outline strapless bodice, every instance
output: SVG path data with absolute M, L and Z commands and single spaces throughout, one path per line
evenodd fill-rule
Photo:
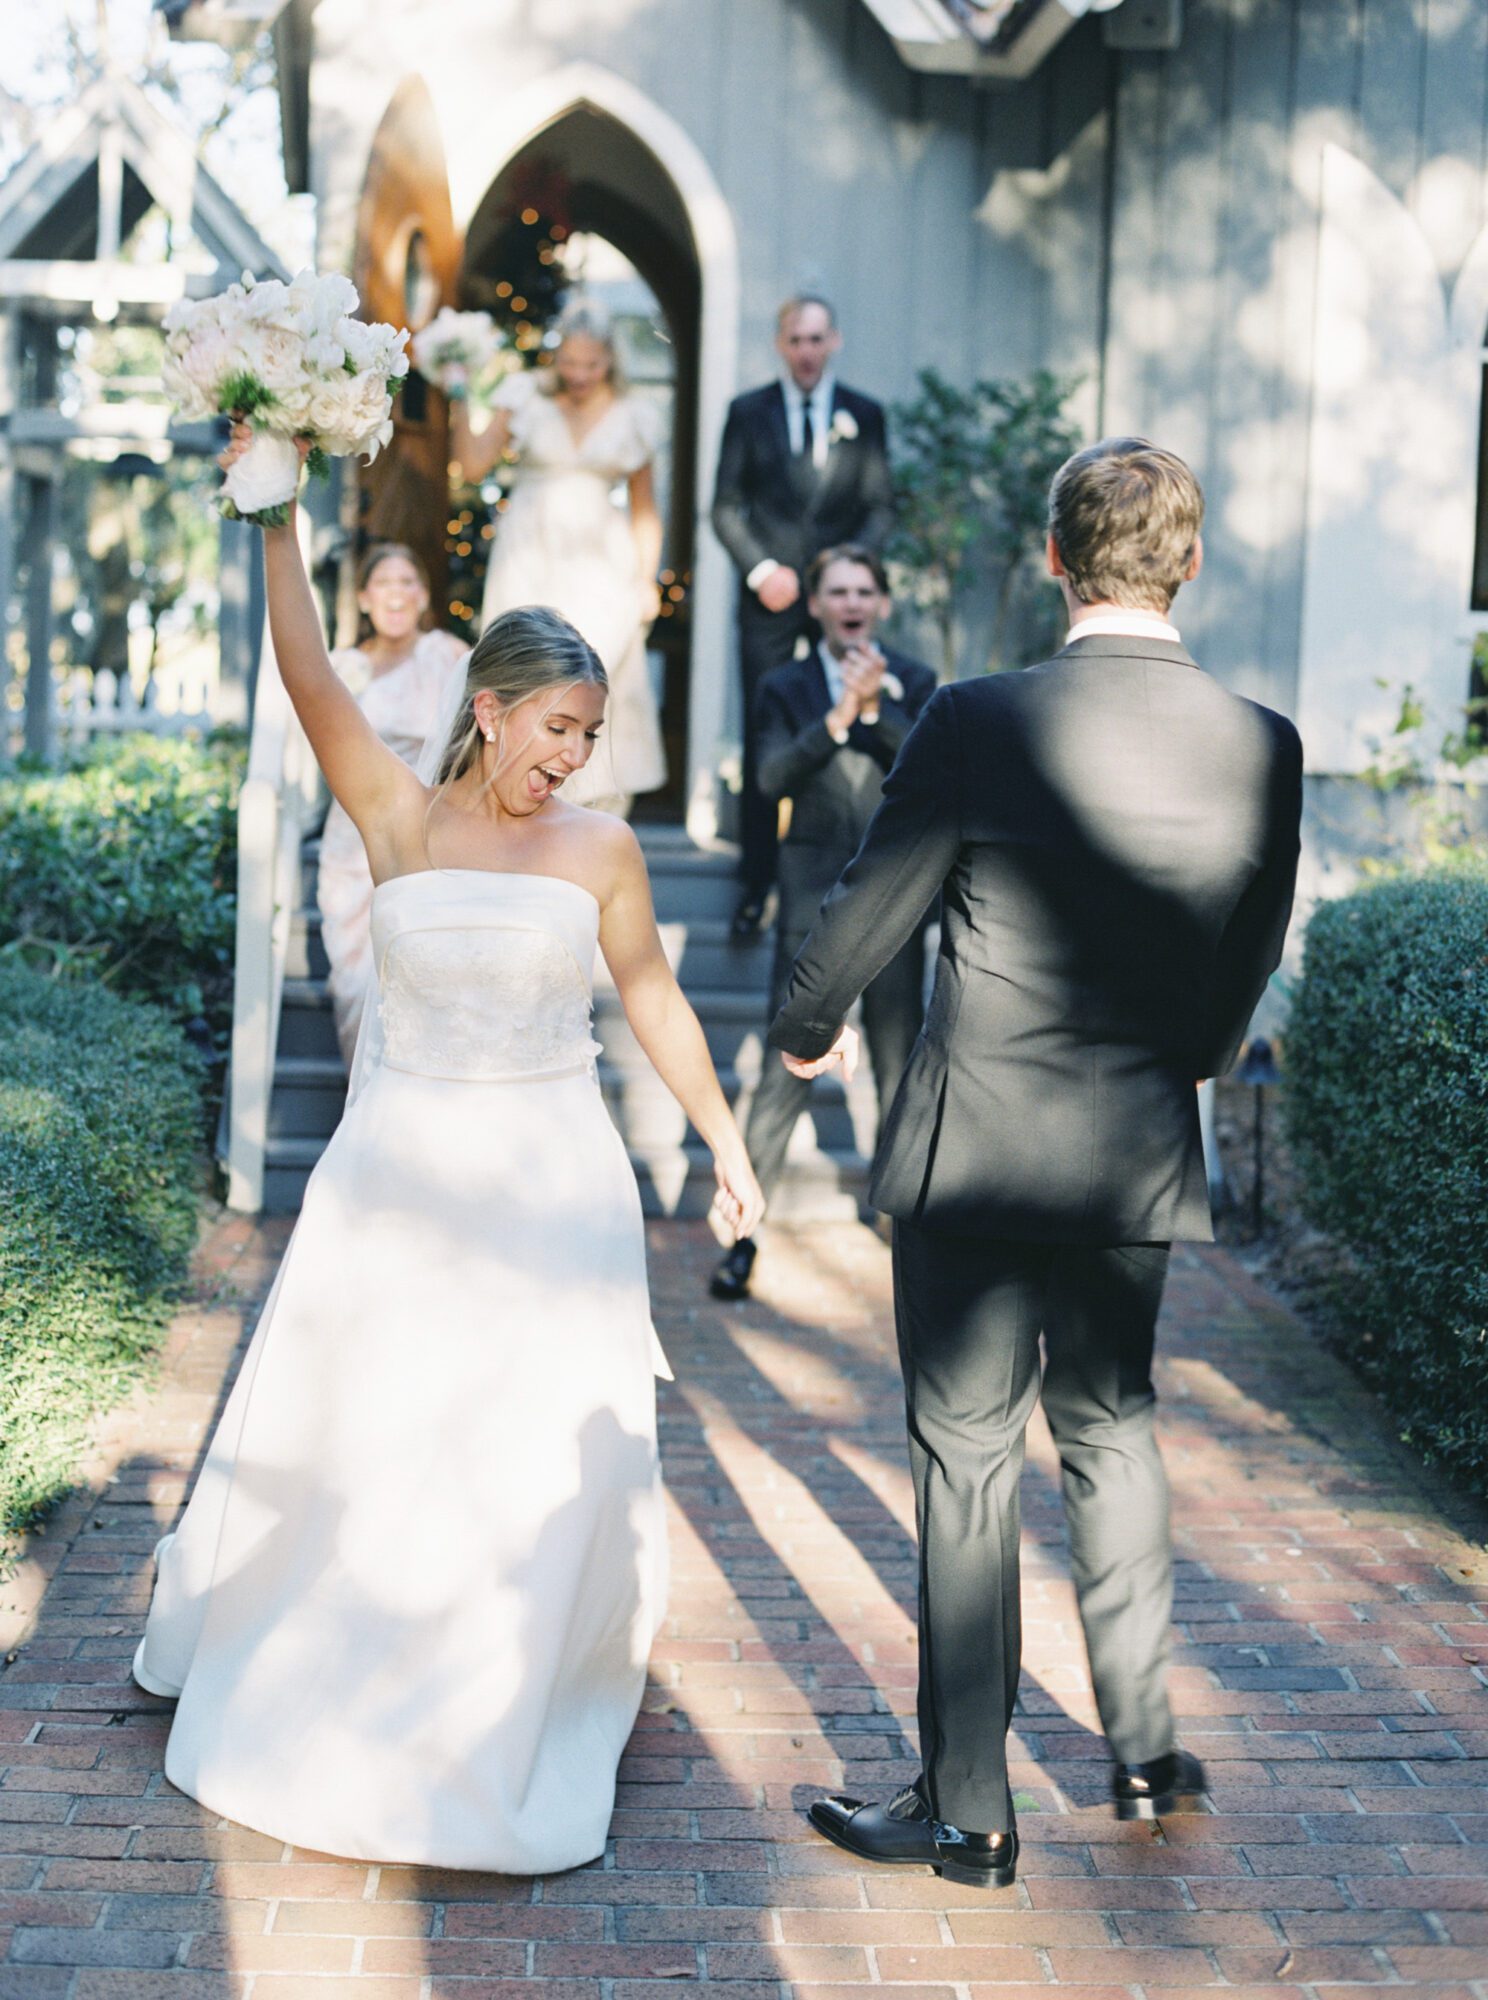
M 393 878 L 374 892 L 372 928 L 380 991 L 381 1063 L 427 1076 L 472 1081 L 512 1081 L 571 1074 L 591 1066 L 600 1049 L 591 1032 L 593 962 L 598 932 L 598 905 L 590 892 L 564 878 L 474 870 L 434 870 Z

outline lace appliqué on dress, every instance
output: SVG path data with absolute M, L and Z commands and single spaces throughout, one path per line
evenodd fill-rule
M 601 1052 L 590 1031 L 591 1000 L 587 984 L 569 949 L 549 933 L 512 928 L 404 931 L 389 944 L 382 971 L 383 1059 L 389 1066 L 432 1076 L 465 1080 L 502 1080 L 545 1075 L 584 1067 Z

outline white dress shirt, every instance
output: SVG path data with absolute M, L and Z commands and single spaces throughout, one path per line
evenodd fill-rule
M 804 410 L 809 404 L 813 429 L 813 464 L 819 470 L 825 465 L 829 448 L 836 378 L 828 368 L 808 397 L 788 373 L 781 378 L 792 455 L 801 454 L 804 441 Z
M 1131 607 L 1098 612 L 1072 623 L 1067 636 L 1067 644 L 1089 637 L 1114 636 L 1152 639 L 1174 644 L 1182 644 L 1179 629 L 1159 614 Z

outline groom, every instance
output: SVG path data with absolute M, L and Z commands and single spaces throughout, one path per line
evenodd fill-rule
M 740 570 L 739 641 L 743 684 L 742 891 L 732 924 L 735 937 L 746 938 L 758 930 L 776 870 L 776 801 L 766 798 L 758 779 L 756 706 L 763 674 L 786 661 L 810 626 L 805 594 L 805 573 L 813 557 L 827 546 L 854 542 L 880 552 L 893 521 L 884 411 L 878 402 L 836 381 L 834 362 L 843 342 L 832 305 L 818 296 L 803 294 L 787 300 L 778 313 L 776 347 L 783 368 L 780 380 L 736 397 L 730 408 L 720 450 L 712 514 L 713 528 Z
M 1302 748 L 1288 720 L 1220 689 L 1191 660 L 1167 614 L 1180 585 L 1200 573 L 1203 496 L 1184 462 L 1140 438 L 1110 438 L 1070 458 L 1052 482 L 1047 557 L 1071 617 L 1067 646 L 1042 666 L 941 688 L 904 745 L 863 842 L 802 948 L 770 1040 L 798 1076 L 857 1059 L 846 1010 L 943 894 L 943 935 L 932 1002 L 879 1147 L 870 1199 L 894 1218 L 895 1300 L 920 1542 L 920 1780 L 884 1805 L 829 1797 L 810 1808 L 815 1827 L 867 1860 L 932 1866 L 952 1880 L 993 1888 L 1013 1881 L 1018 1853 L 1005 1753 L 1020 1670 L 1019 1491 L 1026 1423 L 1040 1392 L 1059 1453 L 1073 1573 L 1119 1818 L 1153 1818 L 1205 1784 L 1198 1759 L 1178 1748 L 1165 1683 L 1172 1584 L 1167 1485 L 1154 1438 L 1151 1359 L 1171 1240 L 1212 1236 L 1194 1085 L 1228 1068 L 1285 941 L 1299 848 Z

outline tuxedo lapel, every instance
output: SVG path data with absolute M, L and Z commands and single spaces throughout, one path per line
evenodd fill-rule
M 849 441 L 837 434 L 836 424 L 839 413 L 853 416 L 840 384 L 834 384 L 831 412 L 828 448 L 824 462 L 816 478 L 815 491 L 818 501 L 829 491 L 851 459 Z
M 832 696 L 818 647 L 813 647 L 810 658 L 802 663 L 804 670 L 803 676 L 807 710 L 810 719 L 816 720 L 825 716 L 832 707 Z
M 773 386 L 767 407 L 767 416 L 770 430 L 775 440 L 779 452 L 789 466 L 792 458 L 789 427 L 784 388 L 778 382 Z

